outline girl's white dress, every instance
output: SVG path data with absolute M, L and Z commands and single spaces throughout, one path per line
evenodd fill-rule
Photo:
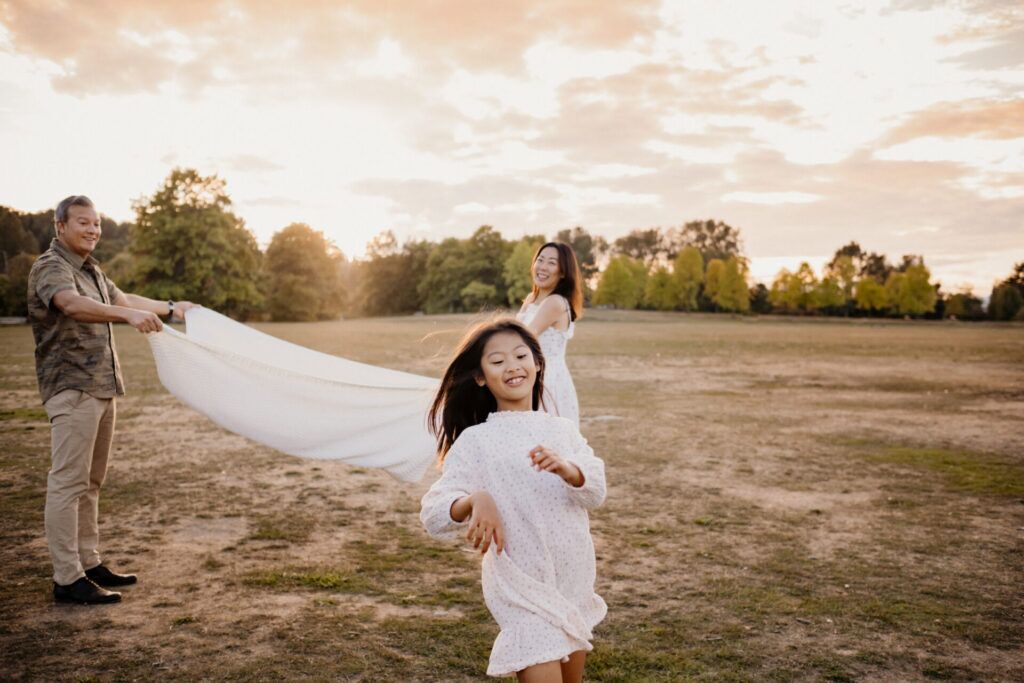
M 574 335 L 574 322 L 570 321 L 568 329 L 563 331 L 552 326 L 544 330 L 538 337 L 545 358 L 544 389 L 542 400 L 544 409 L 551 414 L 569 418 L 579 427 L 580 415 L 578 399 L 574 384 L 566 362 L 566 353 L 567 343 Z M 539 311 L 540 304 L 530 303 L 516 315 L 516 319 L 528 326 Z M 560 299 L 568 311 L 570 303 L 558 295 L 553 295 Z
M 591 651 L 592 628 L 604 618 L 607 604 L 594 591 L 596 566 L 587 510 L 602 504 L 606 490 L 604 466 L 571 421 L 539 411 L 505 411 L 492 413 L 485 422 L 464 430 L 445 457 L 443 473 L 422 499 L 421 520 L 432 537 L 464 539 L 469 520 L 457 524 L 451 517 L 450 508 L 457 499 L 481 490 L 489 493 L 496 502 L 506 534 L 506 548 L 500 555 L 492 545 L 482 561 L 482 585 L 485 603 L 501 629 L 492 649 L 487 673 L 493 677 L 512 674 L 534 664 L 565 659 L 576 650 Z M 586 478 L 582 486 L 572 487 L 556 474 L 534 470 L 528 451 L 542 444 L 576 465 Z

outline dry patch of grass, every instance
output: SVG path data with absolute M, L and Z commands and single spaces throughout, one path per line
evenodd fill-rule
M 1024 336 L 1013 326 L 877 323 L 593 311 L 579 324 L 569 359 L 582 401 L 584 434 L 608 465 L 609 499 L 591 518 L 598 558 L 598 591 L 610 605 L 609 617 L 597 628 L 586 676 L 595 681 L 1013 680 L 1024 664 L 1018 644 L 1024 639 L 1024 556 L 1020 552 L 1024 491 L 1020 386 L 1024 386 Z M 0 555 L 6 578 L 0 585 L 0 662 L 6 678 L 32 680 L 481 680 L 496 629 L 482 602 L 478 560 L 460 547 L 434 542 L 418 527 L 418 500 L 428 482 L 408 487 L 376 471 L 285 457 L 221 431 L 162 392 L 144 338 L 120 326 L 116 334 L 131 394 L 120 401 L 116 449 L 101 503 L 103 545 L 114 566 L 141 573 L 119 606 L 90 609 L 52 605 L 42 525 L 50 437 L 36 396 L 30 335 L 25 328 L 0 328 L 0 389 Z M 353 359 L 436 375 L 467 317 L 443 316 L 266 326 L 275 335 Z

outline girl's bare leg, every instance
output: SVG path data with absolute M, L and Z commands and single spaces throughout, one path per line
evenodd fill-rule
M 563 683 L 562 670 L 559 660 L 541 663 L 531 666 L 521 671 L 517 672 L 517 679 L 519 683 Z
M 586 651 L 581 650 L 572 653 L 569 657 L 569 661 L 564 663 L 560 663 L 563 683 L 582 683 L 586 655 Z

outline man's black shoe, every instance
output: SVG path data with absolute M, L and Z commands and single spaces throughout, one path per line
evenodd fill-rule
M 58 602 L 67 602 L 85 604 L 106 604 L 120 602 L 121 594 L 117 592 L 111 592 L 97 585 L 87 577 L 81 577 L 72 584 L 63 586 L 55 583 L 53 589 L 54 599 Z
M 112 571 L 104 565 L 101 564 L 85 571 L 86 577 L 98 585 L 106 588 L 134 585 L 137 581 L 137 576 L 133 574 L 118 574 Z

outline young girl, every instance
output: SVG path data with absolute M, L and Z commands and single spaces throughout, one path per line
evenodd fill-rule
M 581 316 L 583 303 L 582 278 L 575 254 L 569 245 L 558 242 L 548 242 L 538 249 L 531 267 L 533 290 L 525 299 L 516 317 L 538 337 L 547 365 L 543 398 L 543 407 L 547 412 L 568 418 L 579 426 L 579 405 L 574 385 L 565 360 L 566 346 L 574 331 L 574 321 Z
M 591 648 L 592 628 L 605 617 L 607 606 L 594 591 L 595 559 L 587 511 L 601 504 L 605 496 L 604 466 L 570 420 L 539 411 L 545 364 L 538 341 L 523 325 L 509 318 L 480 324 L 466 335 L 445 373 L 429 414 L 444 472 L 422 499 L 421 519 L 429 534 L 440 539 L 463 534 L 482 555 L 482 585 L 486 604 L 501 629 L 492 649 L 487 673 L 495 677 L 515 673 L 521 682 L 581 681 L 586 654 Z

